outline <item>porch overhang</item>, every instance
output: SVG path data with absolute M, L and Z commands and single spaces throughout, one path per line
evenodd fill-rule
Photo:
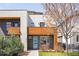
M 45 36 L 48 35 L 46 36 L 54 35 L 54 49 L 55 51 L 58 47 L 57 32 L 57 28 L 53 27 L 29 27 L 27 28 L 28 30 L 27 29 L 28 35 L 37 36 Z
M 30 35 L 54 35 L 54 33 L 58 30 L 55 28 L 51 28 L 53 27 L 49 28 L 51 27 L 28 27 L 28 32 L 27 30 L 29 36 Z

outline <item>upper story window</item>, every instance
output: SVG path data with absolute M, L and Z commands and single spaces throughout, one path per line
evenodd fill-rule
M 45 27 L 45 22 L 40 22 L 40 27 Z
M 7 26 L 6 24 L 7 28 L 12 27 L 12 23 L 10 22 L 5 23 L 7 24 Z
M 15 27 L 19 27 L 20 25 L 20 23 L 18 22 L 12 22 L 14 28 Z
M 18 22 L 7 22 L 6 25 L 7 23 L 7 28 L 14 27 L 19 27 L 20 25 L 20 23 Z
M 77 35 L 76 38 L 76 42 L 79 42 L 79 35 Z

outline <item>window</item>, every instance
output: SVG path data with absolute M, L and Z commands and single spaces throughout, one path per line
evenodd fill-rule
M 40 27 L 44 27 L 45 26 L 45 22 L 40 22 Z
M 20 25 L 20 23 L 18 22 L 12 22 L 14 28 L 15 27 L 19 27 Z
M 12 27 L 11 22 L 7 22 L 6 25 L 7 23 L 7 28 L 11 27 L 11 25 Z
M 77 35 L 76 38 L 76 42 L 79 42 L 79 35 Z

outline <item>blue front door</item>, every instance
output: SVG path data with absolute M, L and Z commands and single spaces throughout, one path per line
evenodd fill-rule
M 39 46 L 38 42 L 39 44 L 38 40 L 38 36 L 33 36 L 33 49 L 38 49 L 38 44 Z

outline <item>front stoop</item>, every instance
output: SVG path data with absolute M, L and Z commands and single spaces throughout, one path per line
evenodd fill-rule
M 38 50 L 29 50 L 29 54 L 26 56 L 38 56 Z

